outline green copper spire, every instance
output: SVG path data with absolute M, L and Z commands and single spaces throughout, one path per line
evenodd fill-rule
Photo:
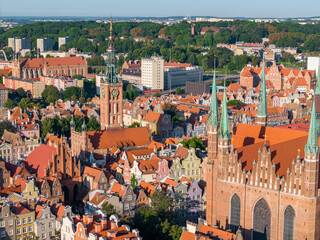
M 208 126 L 218 127 L 218 105 L 217 100 L 216 83 L 216 73 L 214 68 L 213 80 L 212 89 L 211 103 L 210 110 L 210 115 L 208 121 Z
M 317 130 L 316 125 L 315 105 L 315 102 L 313 99 L 313 104 L 312 108 L 311 119 L 309 129 L 308 140 L 306 145 L 305 146 L 305 153 L 314 154 L 315 154 L 319 153 L 318 138 Z
M 70 127 L 76 128 L 75 127 L 75 122 L 72 114 L 72 118 L 70 123 Z
M 116 63 L 115 52 L 114 43 L 113 32 L 112 19 L 112 15 L 110 18 L 110 31 L 108 47 L 107 52 L 107 58 L 106 65 L 107 63 L 106 72 L 106 82 L 113 83 L 119 82 L 118 81 L 118 79 L 116 75 Z
M 81 127 L 81 128 L 83 132 L 86 132 L 87 131 L 87 127 L 84 119 L 82 126 Z
M 231 134 L 229 130 L 228 114 L 227 109 L 226 91 L 224 88 L 223 102 L 222 105 L 222 111 L 221 116 L 220 127 L 218 131 L 218 138 L 221 139 L 229 139 L 231 138 Z M 225 82 L 224 85 L 225 87 Z
M 266 117 L 267 117 L 267 108 L 266 91 L 265 73 L 265 60 L 263 55 L 263 62 L 262 71 L 260 87 L 259 100 L 258 111 L 257 116 Z
M 320 95 L 320 67 L 318 71 L 318 76 L 317 80 L 316 87 L 314 94 L 316 95 Z

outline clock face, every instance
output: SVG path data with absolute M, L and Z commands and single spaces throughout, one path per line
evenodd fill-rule
M 118 89 L 113 89 L 112 92 L 111 92 L 114 97 L 117 97 L 119 93 Z
M 103 87 L 101 90 L 101 95 L 104 99 L 105 93 L 105 89 Z

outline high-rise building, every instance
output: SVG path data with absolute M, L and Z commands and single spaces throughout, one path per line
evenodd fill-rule
M 40 38 L 42 39 L 37 39 L 37 48 L 42 52 L 49 51 L 47 50 L 52 50 L 53 43 L 52 39 L 48 38 Z
M 71 37 L 59 37 L 58 40 L 58 44 L 59 50 L 61 46 L 64 45 L 65 45 L 69 42 L 73 40 L 73 38 Z
M 30 50 L 31 48 L 31 44 L 30 39 L 24 38 L 8 38 L 8 47 L 11 47 L 15 53 L 20 52 L 18 51 L 23 50 L 27 49 Z
M 143 86 L 147 89 L 154 90 L 158 89 L 163 90 L 164 88 L 164 59 L 160 57 L 153 57 L 149 58 L 143 58 L 141 62 L 141 81 Z
M 101 129 L 103 130 L 107 128 L 114 127 L 119 127 L 123 125 L 123 85 L 121 76 L 119 80 L 116 74 L 116 63 L 114 43 L 113 33 L 112 26 L 112 18 L 110 24 L 110 30 L 109 43 L 107 51 L 107 61 L 106 74 L 105 79 L 100 81 L 100 96 L 101 116 L 100 114 L 101 122 Z
M 316 71 L 316 75 L 317 77 L 319 73 L 320 63 L 320 56 L 315 56 L 313 57 L 308 57 L 307 68 L 308 70 L 312 70 Z

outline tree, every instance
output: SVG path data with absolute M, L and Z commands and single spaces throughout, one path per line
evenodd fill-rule
M 172 210 L 174 205 L 173 203 L 173 199 L 168 197 L 167 196 L 165 192 L 157 189 L 154 192 L 150 199 L 151 199 L 151 209 L 155 211 L 158 214 L 162 214 Z
M 107 202 L 105 202 L 104 204 L 103 202 L 102 209 L 107 215 L 108 216 L 112 216 L 110 215 L 116 214 L 116 211 L 113 205 L 112 205 Z
M 227 106 L 241 106 L 245 104 L 239 100 L 231 100 L 227 102 Z
M 24 98 L 20 101 L 19 106 L 23 109 L 27 109 L 29 106 L 31 102 L 30 98 Z
M 82 95 L 82 97 L 86 97 L 86 93 L 82 88 L 76 87 L 69 87 L 64 90 L 62 95 L 63 95 L 64 100 L 70 100 L 75 101 L 81 97 Z
M 57 101 L 59 98 L 59 90 L 54 86 L 51 85 L 49 86 L 42 92 L 42 96 L 45 102 L 49 103 L 53 103 Z
M 50 237 L 50 240 L 60 240 L 61 238 L 61 230 L 59 230 L 55 229 L 54 234 L 54 235 Z
M 52 133 L 54 134 L 57 129 L 56 125 L 55 120 L 54 118 L 50 118 L 46 117 L 42 122 L 41 127 L 41 138 L 44 139 L 46 137 L 47 133 Z
M 136 178 L 134 172 L 130 180 L 131 186 L 134 190 L 136 188 L 138 184 L 138 180 Z
M 192 148 L 196 149 L 199 148 L 201 150 L 205 150 L 205 146 L 203 142 L 200 138 L 196 137 L 194 137 L 191 139 L 185 140 L 181 142 L 183 146 L 184 147 L 190 149 L 188 148 Z
M 127 127 L 129 128 L 133 128 L 138 127 L 141 125 L 137 122 L 133 122 L 132 124 Z
M 143 34 L 142 28 L 140 27 L 136 27 L 130 30 L 130 34 L 135 37 L 142 36 Z
M 96 131 L 100 130 L 100 125 L 96 118 L 97 117 L 91 116 L 90 117 L 87 123 L 87 127 L 88 131 Z
M 18 88 L 16 91 L 18 95 L 20 98 L 24 98 L 27 97 L 27 93 L 25 92 L 23 88 Z
M 0 75 L 0 83 L 3 84 L 3 75 Z
M 158 92 L 157 92 L 152 95 L 155 97 L 160 97 L 162 95 Z
M 7 109 L 12 109 L 17 106 L 17 102 L 13 100 L 10 98 L 8 98 L 4 105 L 4 107 L 9 108 Z
M 10 132 L 14 132 L 15 134 L 16 130 L 15 127 L 8 122 L 7 121 L 4 121 L 0 122 L 0 138 L 2 138 L 4 131 L 5 130 L 9 131 Z
M 72 75 L 72 78 L 75 79 L 81 80 L 82 79 L 82 75 L 80 74 L 76 74 Z
M 163 110 L 165 114 L 167 114 L 171 116 L 172 119 L 175 114 L 176 110 L 176 106 L 170 103 L 167 102 L 163 104 L 162 109 Z

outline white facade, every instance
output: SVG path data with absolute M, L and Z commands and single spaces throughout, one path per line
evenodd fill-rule
M 73 38 L 71 37 L 59 37 L 58 40 L 58 44 L 59 50 L 61 46 L 64 45 L 65 45 L 69 42 L 73 40 Z
M 163 58 L 159 57 L 152 57 L 148 59 L 142 59 L 141 62 L 141 81 L 144 88 L 152 90 L 160 89 L 163 90 L 164 88 L 164 62 Z
M 307 70 L 312 70 L 316 71 L 316 75 L 317 77 L 319 73 L 318 73 L 320 65 L 320 56 L 316 56 L 314 57 L 308 57 Z
M 30 51 L 31 47 L 31 44 L 30 39 L 24 38 L 8 38 L 8 47 L 11 47 L 15 53 L 19 52 L 20 50 L 24 50 L 26 49 Z
M 48 38 L 40 38 L 42 39 L 37 39 L 37 48 L 40 49 L 40 52 L 49 51 L 47 50 L 52 50 L 52 47 L 53 43 L 52 39 Z

